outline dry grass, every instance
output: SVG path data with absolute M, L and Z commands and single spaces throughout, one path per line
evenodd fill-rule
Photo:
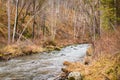
M 120 57 L 120 53 L 117 54 L 111 55 L 104 56 L 106 55 L 102 56 L 100 56 L 98 57 L 100 58 L 95 61 L 90 65 L 85 65 L 81 63 L 77 62 L 72 63 L 70 62 L 64 62 L 64 65 L 67 67 L 62 69 L 63 71 L 63 72 L 67 73 L 75 71 L 79 71 L 81 74 L 83 78 L 83 80 L 119 80 L 120 78 L 120 61 L 119 63 Z
M 95 53 L 94 51 L 95 54 L 95 58 L 98 53 L 98 55 L 107 54 L 114 54 L 119 52 L 120 50 L 120 35 L 119 37 L 120 33 L 120 29 L 119 29 L 115 32 L 110 32 L 102 34 L 100 39 L 99 39 L 94 42 L 95 46 L 94 45 L 95 49 Z
M 23 44 L 19 44 L 9 45 L 1 49 L 0 50 L 0 59 L 2 60 L 6 60 L 19 56 L 28 55 L 36 53 L 42 52 L 45 50 L 43 48 L 34 44 L 30 45 L 32 44 L 26 45 L 25 43 Z

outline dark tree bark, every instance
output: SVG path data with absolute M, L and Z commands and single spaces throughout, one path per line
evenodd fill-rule
M 120 0 L 116 0 L 116 13 L 117 21 L 117 25 L 119 25 L 120 27 Z
M 35 0 L 33 0 L 33 13 L 34 17 L 33 22 L 33 26 L 32 37 L 34 40 L 35 30 Z

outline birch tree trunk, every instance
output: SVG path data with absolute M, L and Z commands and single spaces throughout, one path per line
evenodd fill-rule
M 18 20 L 18 8 L 19 0 L 16 0 L 16 8 L 15 21 L 14 26 L 13 35 L 12 42 L 16 41 L 15 40 L 15 35 L 17 26 Z

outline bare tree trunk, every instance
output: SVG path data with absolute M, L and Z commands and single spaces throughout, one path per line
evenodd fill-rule
M 14 26 L 13 35 L 12 42 L 16 41 L 15 40 L 15 36 L 17 28 L 18 18 L 18 8 L 19 0 L 16 0 L 16 10 L 15 21 Z
M 9 40 L 11 39 L 10 34 L 10 0 L 8 0 L 8 2 L 7 6 L 8 4 L 7 8 L 8 20 L 8 43 L 9 45 L 11 41 Z
M 100 21 L 100 10 L 99 10 L 97 12 L 97 24 L 98 26 L 97 31 L 99 32 L 97 32 L 100 38 L 101 34 L 101 30 Z M 97 5 L 99 6 L 97 8 L 99 9 L 100 8 L 100 1 L 98 0 Z
M 119 25 L 120 27 L 120 1 L 118 0 L 116 0 L 116 13 L 117 21 L 117 25 Z
M 23 0 L 22 0 L 21 7 L 20 12 L 19 10 L 18 17 L 19 17 L 26 5 L 26 2 Z
M 35 31 L 34 28 L 35 30 L 35 0 L 33 0 L 33 13 L 34 17 L 33 22 L 33 26 L 32 37 L 34 40 L 34 35 Z

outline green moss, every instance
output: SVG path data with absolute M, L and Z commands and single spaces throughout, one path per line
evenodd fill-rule
M 108 74 L 109 76 L 109 74 L 114 72 L 112 68 L 110 68 L 110 70 L 109 68 L 107 72 L 106 70 L 106 74 Z
M 67 80 L 75 80 L 75 78 L 73 77 L 71 77 Z

